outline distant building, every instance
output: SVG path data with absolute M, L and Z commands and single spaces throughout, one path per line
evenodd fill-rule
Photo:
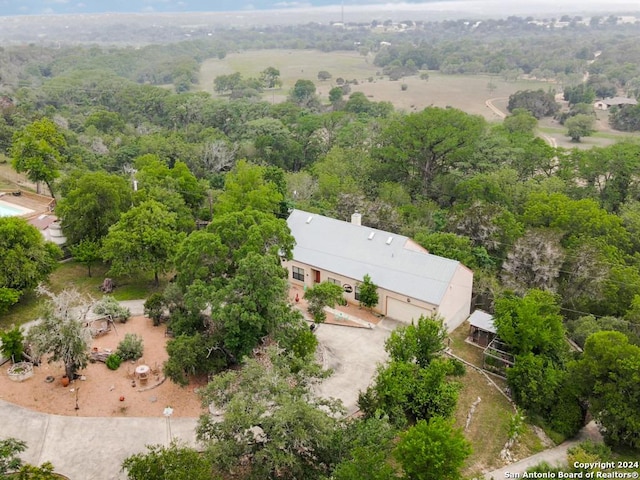
M 609 97 L 611 98 L 606 98 L 602 100 L 597 101 L 593 104 L 595 109 L 604 110 L 608 110 L 611 106 L 633 105 L 637 105 L 637 100 L 631 98 L 623 97 Z
M 328 280 L 343 287 L 345 300 L 354 303 L 359 302 L 359 286 L 367 273 L 378 287 L 379 302 L 373 311 L 408 324 L 422 316 L 441 315 L 449 332 L 453 330 L 469 317 L 472 294 L 473 272 L 458 261 L 430 254 L 422 247 L 408 237 L 375 229 L 361 225 L 361 214 L 354 213 L 351 223 L 295 209 L 288 218 L 287 223 L 296 241 L 292 261 L 284 261 L 283 265 L 289 272 L 289 282 L 307 288 Z

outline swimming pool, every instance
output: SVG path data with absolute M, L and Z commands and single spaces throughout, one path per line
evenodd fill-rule
M 2 200 L 0 200 L 0 217 L 20 216 L 23 215 L 28 214 L 33 212 L 33 210 L 23 207 L 12 204 Z

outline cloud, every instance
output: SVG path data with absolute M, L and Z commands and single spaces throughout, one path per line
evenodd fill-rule
M 273 5 L 277 8 L 309 8 L 313 6 L 311 3 L 307 2 L 295 2 L 297 1 L 290 2 L 284 1 L 282 2 L 278 2 Z

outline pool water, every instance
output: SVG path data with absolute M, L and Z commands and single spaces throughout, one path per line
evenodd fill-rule
M 0 201 L 0 217 L 20 216 L 31 212 L 31 210 L 25 208 L 14 206 L 16 207 L 10 205 L 6 202 Z

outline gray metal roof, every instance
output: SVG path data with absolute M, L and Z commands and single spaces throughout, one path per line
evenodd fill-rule
M 293 252 L 293 258 L 297 261 L 360 281 L 368 273 L 373 282 L 382 288 L 435 305 L 439 305 L 460 263 L 457 261 L 406 248 L 407 242 L 412 242 L 408 237 L 294 209 L 287 221 L 296 242 Z
M 470 325 L 478 328 L 482 330 L 490 332 L 495 334 L 497 331 L 494 325 L 493 320 L 493 316 L 488 313 L 481 310 L 475 310 L 469 318 Z

